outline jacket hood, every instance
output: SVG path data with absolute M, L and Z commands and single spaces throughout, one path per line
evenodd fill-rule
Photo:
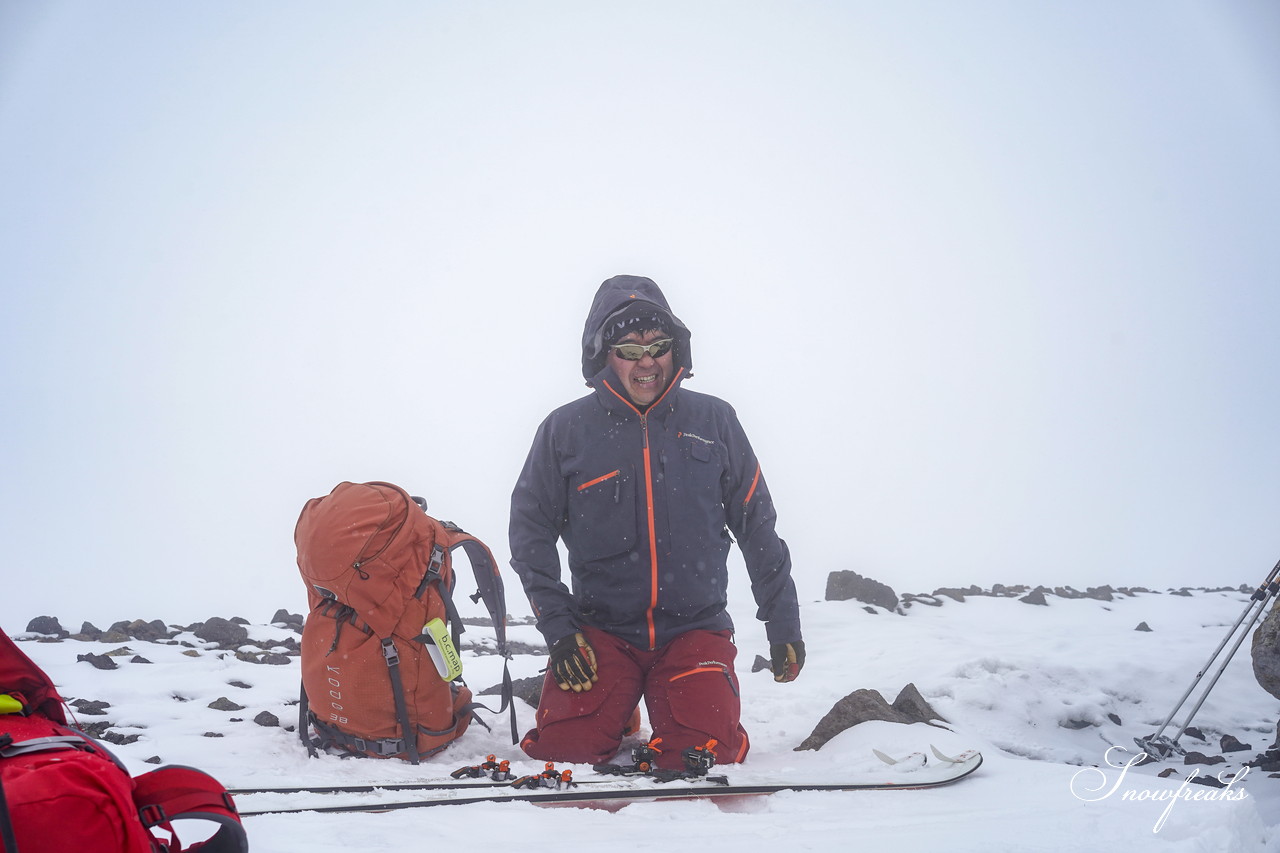
M 673 362 L 676 369 L 683 368 L 683 377 L 692 376 L 692 362 L 690 346 L 691 334 L 685 325 L 672 313 L 665 297 L 655 282 L 645 276 L 617 275 L 603 282 L 596 293 L 584 327 L 582 343 L 582 373 L 589 386 L 606 365 L 605 340 L 607 331 L 616 319 L 642 306 L 667 320 L 667 329 L 675 341 Z

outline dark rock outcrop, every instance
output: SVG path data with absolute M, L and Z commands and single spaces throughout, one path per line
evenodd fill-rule
M 1251 650 L 1254 676 L 1261 687 L 1274 697 L 1280 698 L 1280 608 L 1272 608 L 1253 634 Z
M 65 631 L 56 617 L 48 616 L 41 616 L 33 619 L 28 623 L 26 630 L 29 633 L 36 633 L 48 635 L 54 635 L 65 638 L 70 634 Z
M 301 634 L 301 632 L 305 621 L 305 617 L 299 614 L 293 614 L 284 609 L 278 609 L 271 619 L 271 624 L 282 624 Z
M 860 723 L 875 720 L 906 724 L 946 722 L 928 703 L 913 684 L 908 684 L 902 690 L 892 704 L 888 703 L 879 692 L 869 689 L 856 690 L 837 702 L 796 750 L 818 750 L 838 734 Z
M 523 700 L 533 707 L 537 707 L 541 696 L 544 680 L 543 676 L 539 675 L 520 679 L 513 679 L 513 696 Z M 502 686 L 498 684 L 480 691 L 478 695 L 484 696 L 501 695 Z
M 233 648 L 248 642 L 248 631 L 243 625 L 233 620 L 229 620 L 218 617 L 213 617 L 192 627 L 191 631 L 198 638 L 207 642 L 215 643 L 224 648 Z
M 73 707 L 81 714 L 87 715 L 102 716 L 107 714 L 107 709 L 111 707 L 109 703 L 102 701 L 81 699 L 77 699 L 68 703 Z
M 229 712 L 243 710 L 245 707 L 234 702 L 225 697 L 220 697 L 207 705 L 210 709 Z
M 86 621 L 82 625 L 79 631 L 75 634 L 71 635 L 71 639 L 82 641 L 95 641 L 101 638 L 103 631 L 91 623 Z
M 160 620 L 153 620 L 149 621 L 138 619 L 130 621 L 119 621 L 114 623 L 104 632 L 98 632 L 96 639 L 106 642 L 122 642 L 128 639 L 133 639 L 150 642 L 167 639 L 172 636 L 174 632 Z M 81 630 L 81 635 L 90 635 L 94 628 L 90 623 L 83 623 Z
M 1189 779 L 1189 783 L 1197 784 L 1213 788 L 1225 788 L 1227 784 L 1212 776 L 1198 775 Z
M 851 571 L 832 571 L 828 577 L 825 594 L 825 599 L 829 601 L 855 600 L 894 611 L 898 604 L 898 595 L 887 585 Z
M 1249 751 L 1253 749 L 1252 745 L 1243 743 L 1233 735 L 1225 734 L 1220 741 L 1220 750 L 1225 753 L 1230 752 Z

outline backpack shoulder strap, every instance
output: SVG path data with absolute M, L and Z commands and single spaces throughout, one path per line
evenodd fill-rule
M 474 603 L 483 600 L 495 628 L 499 652 L 505 655 L 507 651 L 506 634 L 506 608 L 504 587 L 497 563 L 490 549 L 480 539 L 466 532 L 451 522 L 445 520 L 442 524 L 446 532 L 446 547 L 452 552 L 461 547 L 471 564 L 477 585 L 477 593 L 470 597 Z
M 498 653 L 503 659 L 503 678 L 501 698 L 502 703 L 498 712 L 509 709 L 513 744 L 519 741 L 513 698 L 513 686 L 509 670 L 510 653 L 507 642 L 506 627 L 507 614 L 504 588 L 497 562 L 488 546 L 481 540 L 463 530 L 452 522 L 441 521 L 445 534 L 445 544 L 451 553 L 460 548 L 466 554 L 471 564 L 478 590 L 471 598 L 473 602 L 483 601 L 491 619 L 495 632 Z
M 182 765 L 170 765 L 138 776 L 135 780 L 134 798 L 144 827 L 160 827 L 172 836 L 164 849 L 172 853 L 197 850 L 201 853 L 248 853 L 248 841 L 237 810 L 231 797 L 217 780 L 202 771 Z M 214 835 L 207 840 L 187 848 L 182 847 L 171 824 L 174 819 L 202 818 L 220 824 Z

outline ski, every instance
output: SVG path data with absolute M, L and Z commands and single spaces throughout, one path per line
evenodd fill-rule
M 254 788 L 228 788 L 227 793 L 236 796 L 247 796 L 263 794 L 300 794 L 304 793 L 333 794 L 373 793 L 379 791 L 414 792 L 449 791 L 477 789 L 511 788 L 514 778 L 509 780 L 501 781 L 477 779 L 470 781 L 446 781 L 411 783 L 375 783 L 355 785 L 289 786 Z M 597 786 L 604 785 L 617 785 L 619 778 L 575 781 L 575 785 Z M 703 776 L 706 781 L 722 784 L 729 784 L 725 776 Z M 670 780 L 648 777 L 641 773 L 629 778 L 644 779 L 660 783 Z
M 922 767 L 927 764 L 927 756 L 919 751 L 900 758 L 895 758 L 877 749 L 872 750 L 875 757 L 884 763 L 891 766 L 898 766 L 904 768 L 908 766 Z
M 947 766 L 918 771 L 919 779 L 905 778 L 899 781 L 847 782 L 792 782 L 765 784 L 690 785 L 620 785 L 614 780 L 600 780 L 611 783 L 611 787 L 597 786 L 589 790 L 561 789 L 527 792 L 506 786 L 505 790 L 493 790 L 481 795 L 446 796 L 408 801 L 269 809 L 258 811 L 240 811 L 242 818 L 271 814 L 368 812 L 381 812 L 424 807 L 501 802 L 527 802 L 540 805 L 606 803 L 624 804 L 632 802 L 767 795 L 784 791 L 836 791 L 919 790 L 941 787 L 956 783 L 974 773 L 982 765 L 982 755 L 976 752 L 968 752 L 947 761 Z M 470 783 L 458 787 L 496 788 L 488 783 Z M 366 786 L 371 790 L 395 790 L 389 786 Z M 307 788 L 292 793 L 323 791 L 318 788 Z M 442 788 L 450 794 L 460 793 L 457 788 Z
M 971 751 L 963 753 L 959 756 L 953 757 L 948 756 L 942 753 L 936 746 L 930 745 L 930 749 L 932 753 L 938 760 L 948 764 L 956 764 L 963 763 L 968 760 L 973 753 Z
M 511 781 L 475 780 L 464 782 L 380 783 L 353 785 L 289 786 L 254 788 L 228 788 L 227 792 L 234 796 L 243 796 L 263 794 L 288 794 L 311 793 L 329 794 L 368 793 L 379 791 L 396 791 L 401 792 L 424 791 L 443 791 L 473 788 L 481 789 L 490 788 L 511 787 Z

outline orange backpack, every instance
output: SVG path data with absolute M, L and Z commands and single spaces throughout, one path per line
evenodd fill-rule
M 302 689 L 299 734 L 313 757 L 319 749 L 343 754 L 403 758 L 413 763 L 440 750 L 465 732 L 479 706 L 460 676 L 459 637 L 464 629 L 452 600 L 455 579 L 451 557 L 459 546 L 468 555 L 479 590 L 473 600 L 483 599 L 496 631 L 497 652 L 504 657 L 502 712 L 510 706 L 513 743 L 516 724 L 507 667 L 505 598 L 496 562 L 486 544 L 452 524 L 427 515 L 424 502 L 391 483 L 341 483 L 325 497 L 312 499 L 303 507 L 295 532 L 299 568 L 307 589 L 309 608 L 301 639 Z

